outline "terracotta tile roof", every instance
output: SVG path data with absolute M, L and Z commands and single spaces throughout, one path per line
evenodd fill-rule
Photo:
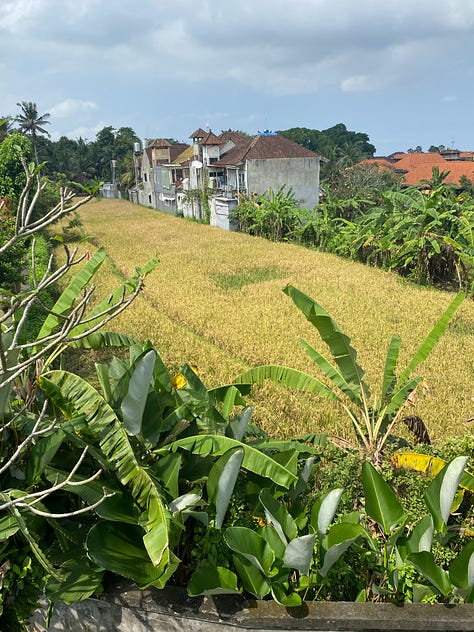
M 386 158 L 374 158 L 366 160 L 359 164 L 376 164 L 383 169 L 390 169 L 403 174 L 403 184 L 410 186 L 416 185 L 422 180 L 429 180 L 432 176 L 432 168 L 437 167 L 440 173 L 443 171 L 450 171 L 444 181 L 448 183 L 458 184 L 461 176 L 465 176 L 474 182 L 474 161 L 468 160 L 448 160 L 438 153 L 432 152 L 418 153 L 401 153 L 393 154 Z M 460 152 L 463 154 L 469 154 L 465 157 L 470 157 L 471 152 Z
M 207 132 L 202 129 L 203 128 L 199 128 L 188 137 L 190 138 L 202 138 L 206 136 Z
M 218 138 L 224 142 L 232 141 L 235 145 L 239 145 L 247 142 L 250 139 L 239 132 L 230 129 L 225 131 L 222 131 Z
M 320 155 L 305 148 L 282 136 L 274 135 L 265 136 L 261 135 L 257 135 L 251 139 L 247 139 L 247 142 L 237 146 L 229 151 L 222 159 L 214 164 L 214 166 L 230 166 L 239 164 L 246 160 L 272 159 L 285 158 L 320 158 Z
M 202 139 L 198 141 L 199 146 L 200 145 L 221 145 L 223 142 L 211 131 L 209 131 Z
M 148 146 L 150 148 L 156 148 L 154 149 L 161 148 L 166 148 L 171 146 L 171 143 L 165 139 L 161 138 L 152 141 Z
M 375 165 L 382 169 L 393 170 L 393 171 L 397 170 L 397 163 L 385 157 L 375 157 L 373 158 L 366 159 L 357 164 L 362 165 Z

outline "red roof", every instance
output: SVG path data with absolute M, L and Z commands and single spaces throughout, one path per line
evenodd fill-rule
M 443 171 L 449 171 L 449 173 L 443 182 L 458 184 L 461 176 L 465 176 L 474 182 L 474 161 L 469 159 L 463 160 L 448 160 L 438 153 L 433 152 L 421 153 L 397 153 L 387 157 L 377 158 L 377 157 L 365 160 L 361 164 L 375 164 L 382 169 L 389 169 L 403 174 L 403 184 L 411 186 L 416 185 L 422 180 L 431 180 L 433 167 L 437 167 L 440 173 Z M 466 158 L 471 158 L 473 152 L 460 152 L 460 156 L 466 155 Z
M 169 149 L 170 157 L 170 162 L 173 163 L 178 156 L 186 150 L 189 146 L 188 144 L 184 143 L 172 143 Z

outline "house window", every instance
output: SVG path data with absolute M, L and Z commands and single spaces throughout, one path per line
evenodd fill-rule
M 148 180 L 148 176 L 146 172 L 145 171 L 143 175 L 143 179 L 146 183 Z
M 150 193 L 148 196 L 148 201 L 151 206 L 152 203 L 152 196 Z

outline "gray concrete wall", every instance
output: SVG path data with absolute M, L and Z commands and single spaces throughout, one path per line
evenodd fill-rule
M 218 227 L 222 229 L 234 231 L 237 230 L 238 226 L 237 221 L 229 219 L 229 213 L 237 208 L 238 201 L 235 197 L 231 199 L 218 196 L 213 196 L 210 201 L 210 225 Z
M 49 632 L 235 632 L 239 630 L 253 630 L 261 632 L 288 632 L 308 630 L 315 632 L 359 632 L 366 631 L 401 632 L 454 631 L 461 632 L 474 630 L 474 605 L 408 604 L 328 602 L 311 602 L 297 608 L 285 608 L 269 601 L 247 601 L 239 596 L 225 595 L 213 597 L 189 598 L 184 590 L 170 586 L 163 590 L 151 589 L 139 592 L 130 583 L 124 582 L 111 591 L 106 592 L 100 599 L 88 599 L 70 606 L 58 605 L 53 616 Z M 44 621 L 46 609 L 36 611 L 28 632 L 46 632 Z
M 320 162 L 319 158 L 281 158 L 283 159 L 253 160 L 247 161 L 247 183 L 249 196 L 253 191 L 262 194 L 271 187 L 275 193 L 283 186 L 291 187 L 299 204 L 309 209 L 313 209 L 319 202 L 319 180 Z

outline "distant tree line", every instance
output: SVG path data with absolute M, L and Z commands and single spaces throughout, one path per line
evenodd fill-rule
M 112 181 L 111 161 L 116 160 L 115 178 L 121 183 L 124 194 L 134 182 L 133 145 L 140 140 L 132 127 L 122 127 L 115 129 L 108 125 L 98 132 L 94 140 L 90 141 L 81 137 L 74 139 L 62 136 L 56 141 L 51 140 L 47 127 L 49 123 L 50 113 L 39 114 L 36 103 L 23 101 L 17 104 L 21 112 L 15 117 L 0 117 L 0 143 L 12 134 L 19 133 L 28 137 L 31 143 L 32 155 L 37 163 L 46 162 L 42 173 L 63 184 L 74 182 L 83 186 L 96 184 L 101 181 Z M 342 170 L 374 155 L 375 147 L 370 142 L 367 134 L 348 130 L 342 122 L 322 131 L 299 127 L 278 131 L 279 134 L 311 150 L 321 154 L 324 158 L 321 169 L 322 178 L 333 184 L 337 181 Z
M 367 158 L 373 157 L 375 153 L 375 146 L 370 143 L 368 135 L 364 133 L 350 131 L 342 122 L 332 127 L 322 131 L 300 127 L 279 131 L 279 134 L 323 156 L 324 160 L 321 166 L 321 178 L 333 183 L 338 179 L 340 171 Z
M 96 134 L 95 140 L 89 141 L 81 137 L 74 139 L 63 136 L 56 141 L 52 141 L 46 127 L 49 123 L 50 113 L 39 114 L 35 102 L 22 102 L 17 104 L 21 113 L 15 117 L 0 117 L 0 143 L 5 142 L 9 137 L 21 135 L 29 139 L 31 146 L 31 157 L 38 163 L 46 162 L 42 174 L 63 184 L 77 183 L 83 186 L 96 184 L 101 181 L 112 181 L 111 161 L 116 160 L 115 176 L 117 181 L 122 182 L 125 190 L 133 182 L 133 144 L 140 140 L 131 127 L 122 127 L 115 129 L 111 126 L 106 126 Z

